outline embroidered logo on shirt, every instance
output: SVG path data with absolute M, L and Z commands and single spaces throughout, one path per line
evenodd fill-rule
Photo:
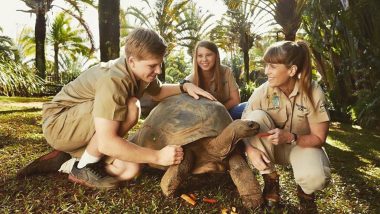
M 296 107 L 297 107 L 298 111 L 302 111 L 306 110 L 306 107 L 299 104 L 295 103 Z
M 326 110 L 327 104 L 326 103 L 322 103 L 321 105 L 320 103 L 319 109 L 320 107 L 319 112 L 325 112 Z
M 274 106 L 267 109 L 268 110 L 275 110 L 280 108 L 280 100 L 279 96 L 275 93 L 274 92 L 271 102 L 272 100 L 272 106 Z

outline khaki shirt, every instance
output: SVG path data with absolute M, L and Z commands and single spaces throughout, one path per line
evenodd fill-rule
M 227 102 L 230 98 L 230 92 L 235 90 L 239 90 L 239 89 L 238 85 L 230 68 L 226 66 L 221 66 L 221 75 L 223 79 L 222 82 L 223 86 L 223 92 L 222 96 L 218 101 L 222 103 L 223 103 Z M 207 92 L 211 93 L 214 97 L 218 97 L 216 95 L 215 76 L 215 73 L 213 77 L 211 80 L 210 90 Z M 194 73 L 189 74 L 185 79 L 191 81 L 189 82 L 194 82 Z
M 120 57 L 120 58 L 103 63 L 103 62 L 83 72 L 78 78 L 64 86 L 60 92 L 54 97 L 52 101 L 48 102 L 43 105 L 43 120 L 52 115 L 58 114 L 66 109 L 88 101 L 93 101 L 93 116 L 116 121 L 124 121 L 127 113 L 127 106 L 128 98 L 133 97 L 140 98 L 146 90 L 150 95 L 155 95 L 159 93 L 161 88 L 161 82 L 157 79 L 150 83 L 136 80 L 132 72 L 129 70 L 124 57 Z
M 312 96 L 315 104 L 313 106 L 305 94 L 299 88 L 299 82 L 297 81 L 291 94 L 287 97 L 279 88 L 275 87 L 273 88 L 269 86 L 268 81 L 256 89 L 251 96 L 248 102 L 247 106 L 242 115 L 242 119 L 246 118 L 248 112 L 259 109 L 268 113 L 273 120 L 277 128 L 280 128 L 301 135 L 310 134 L 310 124 L 315 123 L 325 122 L 330 120 L 329 114 L 326 108 L 326 98 L 320 86 L 316 82 L 312 81 Z

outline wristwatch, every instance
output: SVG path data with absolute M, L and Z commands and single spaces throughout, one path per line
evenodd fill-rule
M 297 145 L 297 141 L 298 137 L 297 134 L 293 133 L 291 133 L 293 136 L 293 138 L 289 143 L 293 146 Z
M 180 81 L 179 86 L 182 93 L 186 93 L 184 90 L 183 86 L 185 83 L 189 83 L 191 81 L 184 79 Z

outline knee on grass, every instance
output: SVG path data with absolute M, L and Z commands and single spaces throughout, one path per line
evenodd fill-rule
M 134 178 L 140 174 L 141 168 L 140 164 L 136 163 L 120 161 L 121 160 L 115 160 L 113 163 L 107 166 L 107 172 L 116 177 L 117 179 L 125 181 L 126 180 L 130 180 Z

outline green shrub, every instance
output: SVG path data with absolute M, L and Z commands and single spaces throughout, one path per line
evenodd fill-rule
M 24 64 L 11 61 L 7 61 L 0 59 L 2 62 L 0 65 L 0 95 L 11 96 L 26 96 L 41 95 L 44 90 L 44 81 L 36 75 L 36 68 L 31 68 Z
M 358 99 L 354 106 L 352 107 L 351 116 L 354 121 L 358 124 L 363 127 L 375 129 L 380 129 L 380 96 L 379 98 L 380 90 L 380 81 L 378 81 L 373 91 L 367 90 L 362 90 L 358 91 L 356 95 Z
M 250 81 L 247 85 L 247 83 L 243 84 L 240 88 L 240 92 L 241 102 L 243 102 L 248 101 L 248 100 L 252 94 L 254 90 L 256 87 L 255 83 L 251 82 Z

